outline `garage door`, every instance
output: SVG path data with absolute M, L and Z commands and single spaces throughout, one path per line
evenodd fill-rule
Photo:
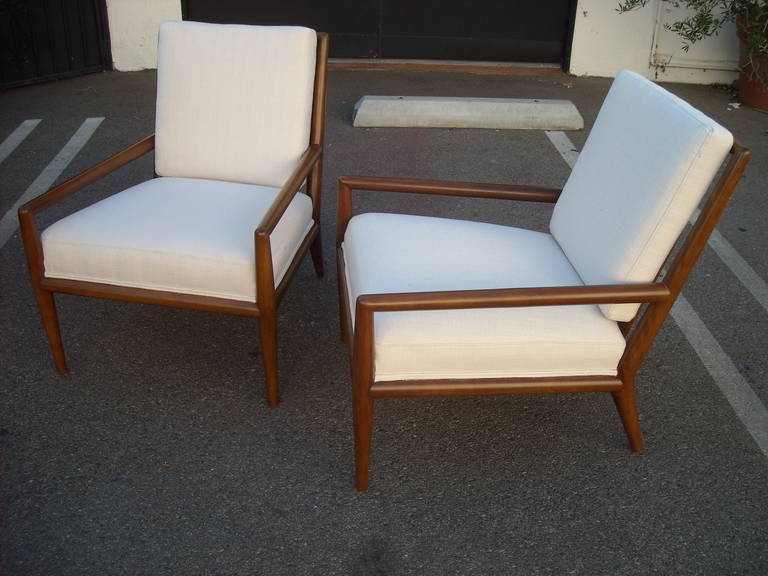
M 182 5 L 185 18 L 190 20 L 225 23 L 273 24 L 298 24 L 329 32 L 331 36 L 331 56 L 339 57 L 474 60 L 522 62 L 566 63 L 576 0 L 280 0 L 185 0 Z
M 109 67 L 111 62 L 105 16 L 105 0 L 0 0 L 0 86 L 6 87 L 103 70 Z

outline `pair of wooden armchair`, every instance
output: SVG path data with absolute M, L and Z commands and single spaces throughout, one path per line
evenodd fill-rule
M 336 245 L 342 336 L 348 341 L 351 355 L 357 489 L 367 489 L 374 399 L 381 397 L 570 392 L 611 392 L 633 450 L 642 450 L 634 384 L 636 372 L 722 212 L 751 155 L 725 129 L 665 90 L 631 72 L 622 72 L 615 81 L 564 190 L 518 186 L 357 177 L 340 178 Z M 310 250 L 318 275 L 323 273 L 319 215 L 327 52 L 327 36 L 303 28 L 228 26 L 193 23 L 165 23 L 160 32 L 156 134 L 23 206 L 19 215 L 34 290 L 57 367 L 67 371 L 52 294 L 58 292 L 258 316 L 269 404 L 278 405 L 276 315 L 278 302 L 303 255 Z M 394 214 L 352 214 L 352 190 L 438 194 L 554 203 L 549 233 L 475 222 Z M 40 234 L 35 225 L 35 213 L 154 148 L 156 178 L 123 191 L 56 222 Z M 672 250 L 714 179 L 718 179 L 678 252 Z

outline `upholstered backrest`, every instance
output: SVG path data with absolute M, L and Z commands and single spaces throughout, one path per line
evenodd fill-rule
M 164 22 L 160 28 L 158 52 L 158 77 L 156 123 L 156 172 L 162 176 L 193 177 L 275 186 L 282 186 L 309 142 L 313 96 L 317 37 L 314 31 L 306 28 L 208 24 L 192 22 Z
M 682 100 L 635 73 L 624 71 L 616 77 L 586 143 L 557 203 L 549 229 L 586 285 L 653 281 L 732 146 L 733 138 L 727 130 Z M 617 321 L 627 321 L 633 318 L 640 306 L 635 304 L 601 305 L 605 317 Z

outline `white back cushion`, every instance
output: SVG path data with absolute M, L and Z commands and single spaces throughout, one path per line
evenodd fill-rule
M 685 102 L 637 74 L 625 70 L 616 77 L 580 156 L 556 205 L 549 229 L 586 285 L 653 281 L 655 277 L 732 146 L 733 138 L 728 131 Z M 627 321 L 633 318 L 639 308 L 638 304 L 601 305 L 605 317 L 617 321 Z
M 158 54 L 158 78 L 156 124 L 156 172 L 162 176 L 195 177 L 281 187 L 308 145 L 312 110 L 316 48 L 316 32 L 306 28 L 208 24 L 192 22 L 165 22 L 160 27 Z

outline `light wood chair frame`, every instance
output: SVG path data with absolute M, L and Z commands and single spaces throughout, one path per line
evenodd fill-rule
M 345 231 L 353 213 L 352 190 L 379 191 L 555 203 L 562 190 L 536 187 L 392 178 L 344 176 L 340 177 L 336 237 L 341 335 L 348 344 L 351 364 L 356 487 L 360 491 L 367 490 L 372 437 L 373 399 L 391 397 L 459 396 L 537 393 L 610 392 L 626 432 L 632 451 L 642 451 L 643 445 L 636 402 L 635 381 L 636 373 L 725 207 L 751 156 L 751 152 L 738 142 L 732 146 L 726 166 L 709 194 L 699 215 L 688 231 L 679 249 L 668 257 L 664 268 L 667 272 L 649 283 L 432 292 L 359 295 L 355 303 L 354 330 L 347 292 L 343 247 Z M 599 304 L 610 303 L 646 303 L 631 322 L 618 323 L 627 342 L 616 376 L 595 376 L 385 381 L 375 381 L 374 350 L 374 320 L 377 312 Z
M 320 219 L 328 55 L 328 35 L 319 31 L 317 41 L 310 142 L 292 173 L 254 231 L 256 284 L 256 302 L 252 302 L 83 281 L 54 278 L 45 276 L 43 248 L 35 217 L 38 213 L 121 167 L 152 151 L 156 145 L 153 134 L 23 205 L 18 212 L 21 233 L 34 292 L 55 364 L 60 374 L 68 371 L 54 298 L 54 293 L 61 293 L 247 316 L 258 317 L 268 402 L 272 406 L 279 405 L 277 331 L 277 307 L 308 248 L 318 277 L 323 275 L 323 261 Z M 271 248 L 271 236 L 286 210 L 306 179 L 306 192 L 311 198 L 313 224 L 278 286 L 274 282 Z

